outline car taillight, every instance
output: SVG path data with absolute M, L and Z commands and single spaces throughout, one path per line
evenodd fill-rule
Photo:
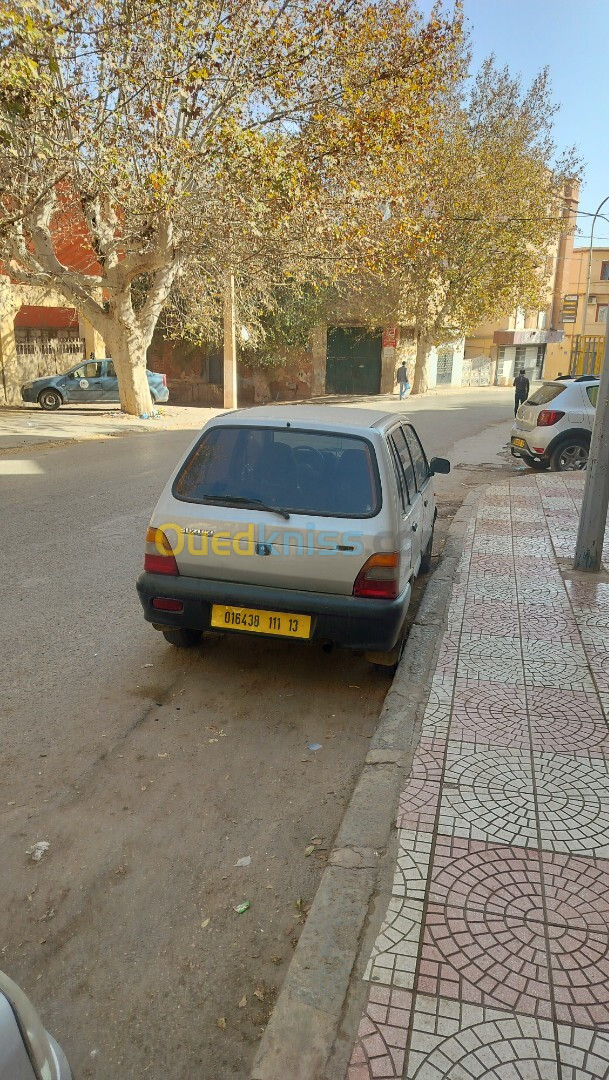
M 173 550 L 165 534 L 162 530 L 149 526 L 146 536 L 146 547 L 144 563 L 144 570 L 151 573 L 179 576 L 179 571 Z
M 374 554 L 368 559 L 360 571 L 355 581 L 352 595 L 361 597 L 394 599 L 398 595 L 399 573 L 399 552 Z
M 537 426 L 551 426 L 557 423 L 566 414 L 562 411 L 552 410 L 543 410 L 538 414 L 537 421 Z
M 167 385 L 167 378 L 166 374 L 162 374 L 162 383 L 163 387 L 166 387 Z

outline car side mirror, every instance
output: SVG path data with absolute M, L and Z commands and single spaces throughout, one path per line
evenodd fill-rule
M 451 465 L 448 459 L 440 457 L 433 457 L 430 462 L 429 465 L 431 475 L 440 474 L 448 474 L 451 470 Z

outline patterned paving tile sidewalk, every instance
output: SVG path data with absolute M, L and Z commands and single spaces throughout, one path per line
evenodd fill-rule
M 399 851 L 389 907 L 366 971 L 367 999 L 346 1080 L 435 1080 L 492 1077 L 501 1080 L 609 1080 L 609 575 L 571 575 L 583 476 L 540 474 L 490 486 L 469 529 L 412 772 L 401 797 L 398 817 Z M 609 568 L 609 533 L 605 544 L 605 567 Z

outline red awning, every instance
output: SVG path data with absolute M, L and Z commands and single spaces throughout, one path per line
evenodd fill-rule
M 15 328 L 24 329 L 65 329 L 78 328 L 78 315 L 75 309 L 67 307 L 54 307 L 23 305 L 19 310 L 14 321 Z

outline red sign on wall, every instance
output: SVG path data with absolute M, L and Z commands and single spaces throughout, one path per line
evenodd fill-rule
M 399 332 L 397 327 L 391 327 L 393 328 L 388 328 L 383 331 L 382 340 L 382 344 L 383 348 L 395 348 L 397 345 Z

